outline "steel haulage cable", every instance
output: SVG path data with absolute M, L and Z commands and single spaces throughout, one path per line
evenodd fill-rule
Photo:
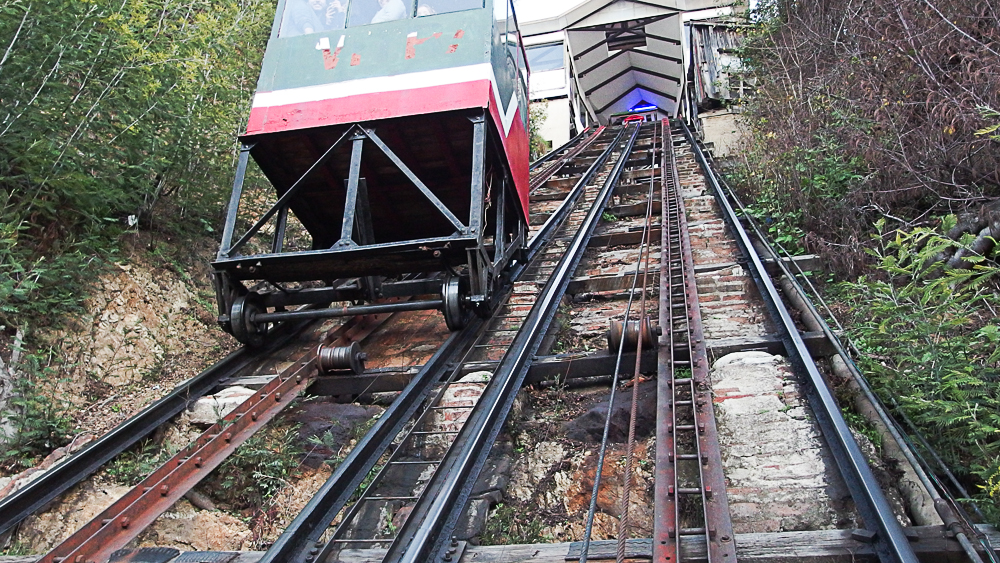
M 596 505 L 601 482 L 610 429 L 611 418 L 614 406 L 615 392 L 619 383 L 619 374 L 625 346 L 625 329 L 623 328 L 621 341 L 618 348 L 612 382 L 607 414 L 603 430 L 602 438 L 589 508 L 580 558 L 580 563 L 586 563 L 588 559 L 588 554 L 596 511 Z M 631 290 L 624 315 L 626 322 L 626 328 L 634 299 L 635 291 L 641 265 L 641 256 L 637 264 Z M 643 233 L 644 241 L 649 233 Z
M 642 297 L 639 309 L 636 350 L 636 357 L 633 375 L 632 396 L 625 463 L 623 474 L 621 511 L 619 522 L 617 553 L 617 563 L 624 562 L 629 526 L 630 487 L 631 483 L 638 405 L 638 395 L 642 348 L 642 329 L 647 313 L 646 297 L 649 289 L 648 278 L 651 249 L 651 225 L 656 157 L 656 125 L 654 122 L 651 146 L 651 160 L 650 183 L 647 195 L 647 207 L 643 237 L 640 246 L 640 253 L 638 262 L 642 264 L 642 252 L 645 247 L 645 263 L 643 269 Z M 628 317 L 625 317 L 622 348 L 624 347 L 624 336 L 627 331 Z M 634 289 L 636 280 L 632 280 Z

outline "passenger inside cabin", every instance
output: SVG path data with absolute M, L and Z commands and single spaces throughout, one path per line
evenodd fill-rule
M 437 13 L 434 8 L 427 4 L 420 4 L 417 9 L 416 15 L 419 17 L 433 15 Z
M 371 18 L 371 23 L 378 23 L 402 19 L 406 17 L 406 8 L 401 0 L 376 0 L 381 9 Z
M 339 0 L 290 0 L 282 23 L 281 36 L 287 37 L 340 29 L 344 28 L 346 8 Z

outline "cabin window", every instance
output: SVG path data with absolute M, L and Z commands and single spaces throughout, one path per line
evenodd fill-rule
M 529 66 L 532 72 L 557 70 L 565 68 L 563 43 L 556 43 L 551 44 L 534 46 L 527 48 L 527 54 Z
M 419 17 L 483 8 L 483 0 L 417 0 L 416 17 Z
M 352 0 L 348 16 L 348 27 L 380 23 L 408 18 L 415 10 L 415 0 Z
M 279 37 L 292 37 L 302 35 L 344 29 L 348 0 L 287 0 L 282 17 L 281 25 L 279 29 Z

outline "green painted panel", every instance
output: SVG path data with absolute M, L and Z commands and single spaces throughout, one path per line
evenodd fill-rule
M 273 34 L 269 41 L 258 83 L 258 91 L 264 92 L 345 81 L 462 66 L 490 61 L 491 39 L 493 20 L 490 8 L 486 8 L 382 23 L 280 39 Z M 409 33 L 417 32 L 416 41 L 409 47 L 411 58 L 407 58 Z M 316 49 L 322 38 L 328 38 L 330 50 Z M 344 36 L 343 48 L 336 54 L 340 36 Z M 337 60 L 333 66 L 334 53 Z

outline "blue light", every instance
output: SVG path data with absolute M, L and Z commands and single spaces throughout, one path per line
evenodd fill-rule
M 654 110 L 658 109 L 657 106 L 650 104 L 647 102 L 641 102 L 637 105 L 628 110 L 631 112 L 641 112 Z

